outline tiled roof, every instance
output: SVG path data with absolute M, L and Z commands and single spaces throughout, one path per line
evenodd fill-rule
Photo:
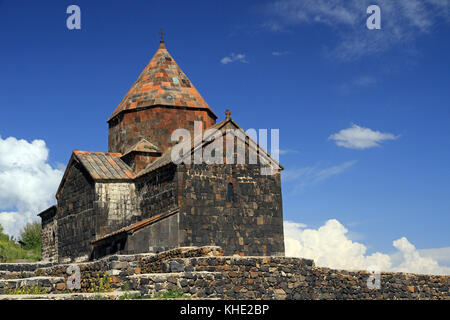
M 172 147 L 160 157 L 153 162 L 148 165 L 145 169 L 138 173 L 135 177 L 137 178 L 173 162 L 171 153 L 173 147 Z M 208 129 L 215 129 L 221 131 L 224 135 L 226 132 L 227 124 L 236 129 L 240 129 L 244 135 L 248 136 L 253 142 L 253 139 L 247 135 L 243 129 L 227 115 L 226 119 L 208 128 Z M 179 148 L 181 150 L 187 150 L 191 145 L 190 151 L 200 148 L 209 140 L 209 137 L 204 137 L 203 138 L 201 134 L 194 137 L 192 141 L 185 141 L 180 144 L 187 144 L 186 148 L 180 145 Z M 259 151 L 263 154 L 269 163 L 278 168 L 282 170 L 284 169 L 267 151 L 260 147 L 258 143 L 254 142 L 254 144 Z M 190 152 L 180 156 L 179 160 L 191 154 Z
M 166 49 L 164 42 L 161 42 L 159 47 L 155 54 L 126 95 L 122 100 L 108 121 L 113 119 L 117 115 L 123 111 L 147 107 L 155 105 L 161 105 L 176 106 L 192 108 L 200 108 L 207 109 L 215 116 L 214 112 L 210 108 L 193 85 L 174 60 Z
M 146 139 L 141 139 L 140 141 L 126 151 L 123 155 L 125 155 L 131 152 L 150 152 L 161 153 L 161 152 L 158 147 L 157 147 Z
M 131 169 L 119 158 L 123 155 L 119 153 L 113 153 L 93 152 L 74 150 L 73 154 L 85 168 L 87 170 L 94 180 L 128 180 L 133 179 L 134 176 Z
M 120 229 L 99 238 L 94 241 L 90 242 L 95 245 L 111 237 L 124 233 L 134 233 L 150 225 L 166 218 L 175 214 L 179 212 L 179 208 L 173 210 L 163 214 L 156 215 L 147 219 L 145 219 L 139 222 Z
M 144 175 L 155 170 L 168 164 L 173 162 L 171 154 L 172 150 L 173 147 L 172 147 L 160 157 L 153 162 L 149 164 L 146 168 L 137 174 L 136 177 L 139 177 Z M 197 135 L 193 140 L 193 144 L 194 146 L 198 146 L 202 141 L 202 137 L 201 135 Z M 218 129 L 223 125 L 226 120 L 223 121 L 214 125 L 210 127 L 207 128 L 209 129 Z M 187 147 L 191 146 L 192 141 L 184 141 L 186 142 L 181 142 L 181 144 L 187 144 Z M 181 148 L 181 145 L 180 148 L 181 149 L 185 150 L 185 148 Z

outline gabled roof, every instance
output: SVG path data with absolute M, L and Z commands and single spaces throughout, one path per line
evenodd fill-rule
M 54 205 L 37 214 L 38 216 L 43 217 L 53 215 L 55 214 L 57 209 L 56 205 Z
M 73 154 L 75 155 L 80 162 L 89 173 L 94 180 L 126 180 L 133 179 L 134 176 L 131 169 L 120 158 L 123 155 L 119 153 L 113 153 L 93 152 L 74 150 Z
M 64 184 L 71 168 L 74 162 L 79 163 L 87 172 L 93 180 L 98 181 L 109 180 L 113 181 L 128 180 L 132 180 L 134 177 L 132 170 L 125 162 L 119 158 L 123 155 L 120 153 L 114 153 L 96 152 L 82 151 L 75 149 L 72 154 L 60 184 L 56 193 L 58 195 Z
M 161 41 L 160 46 L 153 57 L 118 106 L 109 119 L 109 121 L 122 112 L 135 109 L 159 105 L 175 106 L 182 107 L 207 109 L 216 119 L 217 117 L 193 85 L 168 52 L 163 41 Z
M 205 130 L 214 129 L 218 130 L 222 132 L 222 134 L 226 134 L 226 130 L 232 128 L 240 130 L 244 136 L 248 137 L 252 143 L 254 148 L 258 150 L 267 161 L 271 165 L 281 170 L 285 169 L 269 154 L 269 153 L 260 146 L 233 120 L 227 116 L 227 118 L 221 122 L 209 127 Z M 146 168 L 137 174 L 136 173 L 135 179 L 173 162 L 171 153 L 173 146 L 159 158 L 153 162 L 149 164 Z M 189 152 L 182 155 L 180 155 L 179 159 L 190 156 L 195 149 L 202 148 L 205 144 L 209 143 L 209 138 L 213 136 L 208 136 L 203 138 L 201 134 L 194 137 L 192 141 L 184 141 L 179 143 L 185 144 L 187 148 L 179 148 L 183 150 L 188 149 L 192 145 Z
M 128 149 L 122 156 L 124 156 L 132 152 L 142 152 L 157 153 L 161 153 L 160 149 L 146 139 L 141 139 L 140 141 Z

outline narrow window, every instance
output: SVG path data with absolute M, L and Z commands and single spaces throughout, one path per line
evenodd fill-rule
M 233 200 L 233 187 L 232 183 L 228 183 L 227 194 L 227 202 L 232 202 Z

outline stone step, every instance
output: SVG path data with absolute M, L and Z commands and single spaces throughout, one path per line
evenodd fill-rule
M 53 293 L 65 290 L 66 286 L 64 278 L 60 277 L 29 277 L 31 278 L 19 279 L 8 279 L 0 280 L 0 294 L 7 294 L 13 292 L 25 292 L 38 290 L 38 293 Z
M 96 273 L 104 273 L 108 270 L 120 270 L 121 275 L 128 275 L 144 273 L 151 273 L 162 272 L 161 267 L 164 261 L 176 258 L 202 257 L 207 256 L 218 256 L 223 255 L 222 248 L 215 246 L 205 246 L 203 247 L 182 247 L 155 254 L 156 253 L 148 253 L 128 255 L 111 255 L 95 261 L 75 263 L 55 264 L 50 264 L 43 267 L 37 267 L 35 274 L 38 276 L 55 276 L 66 277 L 67 268 L 71 265 L 77 265 L 80 269 L 82 277 L 90 277 Z
M 39 268 L 43 268 L 48 267 L 54 264 L 55 263 L 47 262 L 33 262 L 35 263 L 30 262 L 26 262 L 24 263 L 0 263 L 0 271 L 20 272 L 25 271 L 33 271 Z
M 217 272 L 181 272 L 173 273 L 151 273 L 127 276 L 132 290 L 139 290 L 143 296 L 150 296 L 157 297 L 161 294 L 169 290 L 173 290 L 183 294 L 187 294 L 195 298 L 223 298 L 223 288 L 221 285 L 224 276 L 223 273 Z
M 285 271 L 283 265 L 279 265 L 274 261 L 275 257 L 233 256 L 218 256 L 214 257 L 205 257 L 179 258 L 171 259 L 162 263 L 161 270 L 166 273 L 177 272 L 198 272 L 202 271 L 213 272 L 257 272 L 278 272 L 280 273 Z M 288 263 L 295 263 L 299 268 L 306 267 L 310 267 L 314 265 L 313 261 L 308 259 L 288 258 L 282 258 Z
M 140 297 L 139 291 L 112 291 L 114 292 L 100 293 L 70 293 L 48 294 L 22 294 L 10 295 L 12 294 L 4 295 L 0 295 L 0 300 L 122 300 L 135 299 Z
M 21 279 L 25 278 L 34 277 L 35 275 L 36 274 L 32 271 L 22 271 L 18 272 L 6 271 L 0 271 L 0 280 L 5 279 Z

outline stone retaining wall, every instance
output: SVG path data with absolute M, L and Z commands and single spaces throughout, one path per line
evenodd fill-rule
M 158 254 L 114 255 L 92 262 L 75 264 L 81 269 L 81 289 L 76 292 L 91 292 L 100 285 L 100 278 L 107 277 L 110 290 L 120 291 L 124 289 L 138 291 L 144 296 L 153 296 L 168 290 L 177 290 L 191 295 L 195 298 L 244 299 L 405 299 L 450 299 L 449 286 L 450 276 L 381 272 L 379 289 L 369 289 L 368 280 L 371 275 L 368 271 L 350 271 L 316 267 L 312 260 L 286 257 L 257 257 L 223 256 L 223 251 L 218 247 L 191 247 L 175 249 Z M 0 264 L 0 294 L 3 288 L 19 287 L 35 283 L 50 293 L 67 293 L 66 282 L 69 276 L 66 272 L 69 264 L 39 264 Z
M 350 271 L 316 267 L 312 260 L 283 257 L 202 257 L 189 259 L 174 259 L 163 264 L 162 268 L 163 272 L 183 272 L 183 278 L 192 273 L 203 272 L 220 272 L 223 276 L 214 279 L 205 284 L 203 288 L 212 287 L 214 295 L 220 298 L 241 299 L 255 298 L 272 299 L 450 299 L 449 287 L 450 276 L 384 272 L 380 273 L 380 289 L 369 289 L 367 282 L 371 274 L 367 271 Z M 198 294 L 203 295 L 202 287 L 198 287 Z

